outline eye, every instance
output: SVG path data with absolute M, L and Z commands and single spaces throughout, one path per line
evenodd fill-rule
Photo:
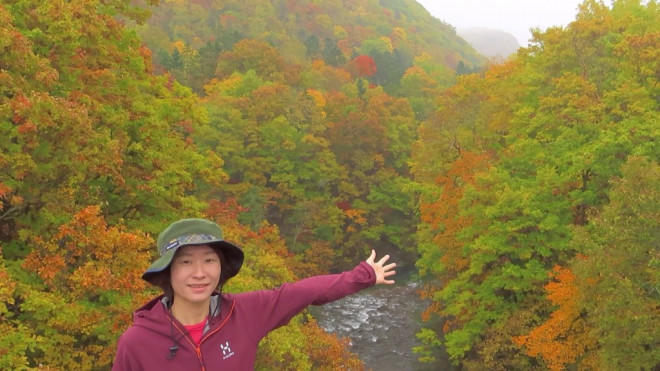
M 213 258 L 207 258 L 206 261 L 207 263 L 211 263 L 217 261 L 217 259 Z
M 190 264 L 191 262 L 191 260 L 187 259 L 181 259 L 180 261 L 179 259 L 179 264 Z

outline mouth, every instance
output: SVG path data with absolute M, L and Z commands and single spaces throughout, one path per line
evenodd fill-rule
M 210 285 L 207 284 L 191 284 L 187 286 L 195 290 L 200 290 L 204 289 Z

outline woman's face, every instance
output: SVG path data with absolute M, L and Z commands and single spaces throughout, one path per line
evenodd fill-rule
M 174 295 L 174 302 L 180 305 L 188 305 L 207 304 L 213 291 L 216 289 L 219 283 L 221 271 L 221 265 L 220 260 L 214 249 L 207 245 L 189 245 L 179 249 L 171 263 L 170 269 L 171 273 L 170 277 Z

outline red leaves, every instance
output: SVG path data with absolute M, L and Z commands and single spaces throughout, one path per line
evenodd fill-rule
M 235 224 L 240 213 L 248 211 L 248 209 L 238 204 L 238 200 L 233 198 L 222 201 L 216 199 L 209 201 L 209 207 L 206 213 L 207 216 L 217 222 L 222 226 L 226 226 L 230 223 Z
M 29 121 L 26 122 L 18 126 L 18 132 L 21 134 L 26 134 L 32 132 L 36 132 L 37 130 L 37 126 L 33 123 Z
M 349 64 L 349 69 L 359 77 L 372 76 L 377 72 L 377 67 L 375 62 L 371 56 L 365 55 L 360 55 L 352 60 Z
M 337 207 L 343 211 L 348 211 L 350 208 L 351 210 L 351 205 L 350 201 L 345 201 L 345 200 L 343 201 L 337 201 L 335 204 Z
M 14 114 L 12 121 L 17 124 L 20 123 L 23 117 L 23 113 L 31 108 L 33 104 L 31 100 L 22 94 L 19 94 L 9 101 Z

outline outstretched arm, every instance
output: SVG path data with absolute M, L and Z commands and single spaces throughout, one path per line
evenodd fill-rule
M 291 318 L 310 305 L 320 305 L 334 301 L 376 284 L 378 277 L 374 268 L 366 261 L 362 261 L 354 269 L 340 273 L 308 277 L 296 282 L 286 283 L 273 290 L 261 290 L 245 292 L 238 294 L 227 294 L 226 298 L 230 299 L 235 298 L 235 315 L 250 319 L 244 329 L 256 341 L 266 336 L 268 332 L 289 322 Z
M 396 273 L 393 269 L 397 264 L 392 263 L 386 264 L 390 257 L 386 255 L 376 262 L 376 252 L 372 251 L 371 256 L 353 269 L 341 273 L 309 277 L 293 283 L 286 283 L 274 290 L 260 290 L 227 296 L 236 298 L 236 315 L 252 319 L 246 331 L 251 334 L 253 339 L 259 340 L 272 330 L 289 322 L 292 317 L 309 305 L 321 305 L 344 297 L 376 284 L 394 284 L 393 280 L 387 279 Z
M 389 260 L 390 256 L 386 255 L 377 262 L 375 262 L 376 254 L 375 250 L 372 250 L 370 255 L 366 262 L 374 269 L 376 276 L 376 284 L 393 284 L 396 282 L 393 280 L 388 280 L 387 278 L 396 274 L 396 271 L 392 270 L 396 267 L 396 263 L 392 263 L 385 265 L 385 263 Z

